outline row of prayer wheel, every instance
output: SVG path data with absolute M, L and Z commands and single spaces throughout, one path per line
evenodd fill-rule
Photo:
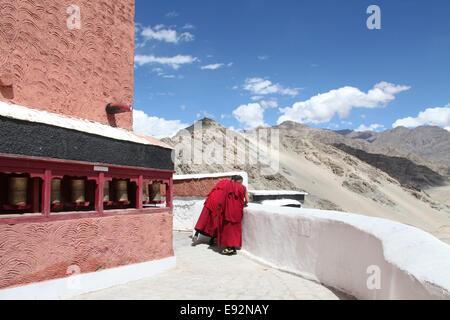
M 10 177 L 9 181 L 8 204 L 16 206 L 27 205 L 28 177 Z M 86 201 L 86 183 L 84 179 L 73 179 L 70 181 L 71 187 L 71 202 L 76 203 L 82 203 Z M 115 180 L 114 185 L 116 193 L 116 198 L 118 202 L 124 202 L 129 201 L 128 194 L 128 180 Z M 149 186 L 149 195 L 147 195 L 145 184 L 143 189 L 144 201 L 159 202 L 161 201 L 160 183 L 154 183 Z M 61 187 L 62 179 L 56 178 L 51 181 L 51 204 L 62 204 Z M 104 186 L 104 202 L 110 202 L 110 181 L 105 181 Z
M 73 179 L 70 181 L 71 191 L 71 195 L 70 200 L 74 203 L 82 203 L 86 202 L 85 192 L 86 190 L 86 184 L 84 179 Z M 62 179 L 58 178 L 54 178 L 51 183 L 51 204 L 55 205 L 63 203 L 62 202 L 61 189 Z
M 145 184 L 143 187 L 143 196 L 144 202 L 147 201 L 160 202 L 161 200 L 160 183 L 154 183 L 149 186 L 149 191 L 150 195 L 147 195 Z M 128 201 L 128 182 L 125 180 L 115 180 L 115 187 L 117 199 L 118 202 L 124 202 Z M 111 181 L 105 181 L 104 186 L 104 197 L 103 202 L 110 202 L 110 191 Z
M 128 181 L 124 180 L 115 180 L 114 185 L 116 193 L 116 197 L 118 202 L 125 202 L 129 201 L 128 194 Z M 109 181 L 105 181 L 104 184 L 104 193 L 103 202 L 110 202 L 110 190 L 111 182 Z

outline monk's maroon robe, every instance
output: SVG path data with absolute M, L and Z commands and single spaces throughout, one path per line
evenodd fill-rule
M 225 180 L 218 183 L 212 190 L 209 194 L 204 204 L 204 207 L 197 223 L 194 230 L 198 231 L 202 235 L 214 238 L 217 237 L 219 225 L 219 219 L 220 213 L 223 208 L 223 191 L 226 186 L 230 181 L 229 180 Z M 221 210 L 218 210 L 218 206 L 220 203 L 222 207 Z
M 221 247 L 236 247 L 238 248 L 242 247 L 242 225 L 243 213 L 245 202 L 246 187 L 241 184 L 235 182 L 231 182 L 225 186 L 224 193 L 224 209 L 220 217 L 219 233 L 218 234 L 218 245 Z

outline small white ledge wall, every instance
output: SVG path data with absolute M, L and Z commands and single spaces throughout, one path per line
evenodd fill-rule
M 416 228 L 387 220 L 338 212 L 303 209 L 270 207 L 252 204 L 245 211 L 243 227 L 243 251 L 255 259 L 276 268 L 297 274 L 335 288 L 360 299 L 450 299 L 450 246 L 427 233 Z M 379 287 L 374 277 L 380 275 Z
M 197 198 L 193 197 L 191 198 L 174 198 L 173 203 L 174 207 L 173 226 L 173 230 L 178 231 L 193 231 L 202 211 L 204 206 L 205 198 Z

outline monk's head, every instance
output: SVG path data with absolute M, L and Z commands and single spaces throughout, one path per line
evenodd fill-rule
M 243 180 L 244 180 L 242 176 L 238 175 L 234 176 L 233 176 L 231 180 L 231 181 L 241 184 L 243 184 Z

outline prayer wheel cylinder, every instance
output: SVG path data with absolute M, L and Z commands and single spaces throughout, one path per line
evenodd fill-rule
M 71 198 L 72 202 L 77 203 L 82 203 L 86 201 L 85 198 L 85 180 L 81 179 L 74 179 L 71 181 L 72 191 Z
M 115 182 L 115 186 L 117 201 L 120 202 L 124 202 L 128 201 L 128 182 L 125 180 L 116 180 Z
M 54 204 L 61 204 L 61 179 L 53 179 L 51 183 L 51 203 Z
M 110 181 L 105 181 L 104 184 L 103 192 L 104 192 L 103 202 L 109 202 L 110 200 L 110 193 L 109 195 L 110 189 Z
M 160 202 L 161 200 L 161 184 L 159 183 L 154 183 L 151 185 L 150 192 L 150 201 L 153 202 Z
M 27 205 L 27 196 L 28 178 L 26 177 L 10 177 L 9 181 L 9 185 L 8 200 L 9 204 L 14 206 Z

